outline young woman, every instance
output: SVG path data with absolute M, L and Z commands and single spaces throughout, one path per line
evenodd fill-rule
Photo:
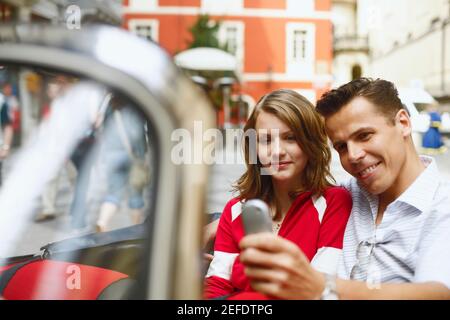
M 351 197 L 345 189 L 332 186 L 329 168 L 331 156 L 322 119 L 308 100 L 292 90 L 277 90 L 262 97 L 255 107 L 244 129 L 244 148 L 247 170 L 234 186 L 239 196 L 229 201 L 224 209 L 218 226 L 214 248 L 214 256 L 206 275 L 205 292 L 206 298 L 214 298 L 252 290 L 239 259 L 239 243 L 244 234 L 243 224 L 240 216 L 242 204 L 247 200 L 257 198 L 264 200 L 269 206 L 273 222 L 273 232 L 297 244 L 310 260 L 315 268 L 328 273 L 335 274 L 338 260 L 342 247 L 344 230 L 352 207 Z M 253 133 L 256 139 L 252 139 Z

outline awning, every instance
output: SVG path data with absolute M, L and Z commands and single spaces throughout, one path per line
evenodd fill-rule
M 416 87 L 404 87 L 402 88 L 398 88 L 399 96 L 402 102 L 408 109 L 412 117 L 419 114 L 415 106 L 416 103 L 425 104 L 432 104 L 437 102 L 427 91 L 422 88 Z
M 230 71 L 235 72 L 237 69 L 237 62 L 236 58 L 232 55 L 222 50 L 214 48 L 205 48 L 195 48 L 186 50 L 178 54 L 174 57 L 175 63 L 180 67 L 185 69 L 201 71 Z
M 422 88 L 418 87 L 404 87 L 402 88 L 398 88 L 399 96 L 402 102 L 406 107 L 410 113 L 413 131 L 423 133 L 428 129 L 429 125 L 429 115 L 425 113 L 419 113 L 415 104 L 433 104 L 437 101 L 427 91 Z
M 416 103 L 430 104 L 436 102 L 434 98 L 428 92 L 421 88 L 407 87 L 405 88 L 400 88 L 398 89 L 400 98 L 405 104 L 407 102 Z

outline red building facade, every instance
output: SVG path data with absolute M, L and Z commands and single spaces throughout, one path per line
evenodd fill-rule
M 229 44 L 238 61 L 242 93 L 247 96 L 248 101 L 256 101 L 267 92 L 280 88 L 295 89 L 313 102 L 325 91 L 329 89 L 331 83 L 332 45 L 331 0 L 124 0 L 124 27 L 142 36 L 156 41 L 171 54 L 174 55 L 186 49 L 191 39 L 189 28 L 196 22 L 198 15 L 207 13 L 213 20 L 222 21 L 218 35 L 221 42 Z

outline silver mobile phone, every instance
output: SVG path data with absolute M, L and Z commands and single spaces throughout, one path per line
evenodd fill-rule
M 244 203 L 242 211 L 242 217 L 244 228 L 246 234 L 250 234 L 262 232 L 272 232 L 272 220 L 269 213 L 269 209 L 267 205 L 264 201 L 257 199 L 253 199 Z

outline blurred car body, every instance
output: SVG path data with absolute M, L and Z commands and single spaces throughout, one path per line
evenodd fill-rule
M 120 29 L 102 26 L 86 28 L 76 31 L 56 27 L 33 25 L 0 26 L 0 65 L 15 66 L 20 74 L 29 71 L 67 74 L 81 82 L 94 82 L 108 92 L 119 94 L 145 118 L 147 137 L 150 141 L 152 159 L 151 168 L 152 174 L 151 185 L 146 195 L 146 219 L 141 225 L 124 227 L 109 232 L 72 237 L 55 238 L 52 244 L 36 243 L 40 250 L 24 255 L 3 257 L 0 264 L 0 283 L 9 269 L 35 258 L 39 264 L 32 262 L 25 267 L 30 269 L 23 279 L 33 279 L 33 286 L 26 294 L 27 288 L 9 287 L 10 298 L 27 299 L 81 299 L 104 298 L 161 299 L 201 299 L 202 276 L 201 237 L 204 215 L 204 206 L 208 169 L 205 164 L 175 164 L 171 159 L 173 146 L 172 133 L 179 128 L 193 135 L 193 121 L 200 121 L 205 129 L 212 127 L 214 119 L 213 110 L 199 89 L 175 67 L 168 55 L 156 45 L 138 38 Z M 85 282 L 92 290 L 85 288 L 85 294 L 77 294 L 67 290 L 63 293 L 46 294 L 46 286 L 38 282 L 49 281 L 55 286 L 66 286 L 73 273 L 67 272 L 55 273 L 54 269 L 57 264 L 66 271 L 69 267 L 77 266 L 83 270 L 82 274 L 93 281 L 103 274 L 116 273 L 114 277 L 93 288 L 93 283 Z M 32 185 L 31 180 L 43 178 L 36 174 L 27 177 L 27 182 L 19 186 L 13 181 L 6 181 L 0 192 L 0 225 L 12 226 L 12 222 L 3 213 L 9 201 L 30 202 L 37 200 L 30 196 L 25 198 L 27 188 Z M 19 243 L 26 240 L 26 228 L 17 226 L 15 234 L 11 236 Z M 12 164 L 11 180 L 26 162 L 18 160 Z M 31 216 L 30 209 L 8 215 Z M 203 142 L 195 140 L 193 150 L 202 150 Z M 125 277 L 131 281 L 114 284 Z M 30 110 L 25 110 L 21 116 L 26 118 Z M 65 127 L 58 128 L 63 137 Z M 90 275 L 90 267 L 96 268 L 94 273 Z M 16 279 L 16 286 L 27 280 L 20 281 Z M 31 128 L 28 135 L 34 140 Z M 28 125 L 25 118 L 21 125 Z

